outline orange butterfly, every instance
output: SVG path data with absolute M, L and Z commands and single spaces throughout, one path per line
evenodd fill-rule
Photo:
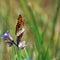
M 24 26 L 24 23 L 21 15 L 20 14 L 17 20 L 19 20 L 17 22 L 15 34 L 19 31 L 22 26 Z
M 20 14 L 18 18 L 17 21 L 18 19 L 16 27 L 16 33 L 15 31 L 16 35 L 17 39 L 16 37 L 17 43 L 17 47 L 18 47 L 22 37 L 24 33 L 24 27 L 23 29 L 24 23 L 24 22 L 21 15 Z M 18 35 L 18 36 L 17 37 L 17 35 Z

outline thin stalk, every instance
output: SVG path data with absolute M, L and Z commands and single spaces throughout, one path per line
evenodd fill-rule
M 50 42 L 51 46 L 53 44 L 53 40 L 55 32 L 55 28 L 57 21 L 59 10 L 60 5 L 60 1 L 58 0 L 58 5 L 57 6 L 56 13 L 53 15 L 55 15 L 53 20 L 52 31 Z
M 52 42 L 55 32 L 55 28 L 58 16 L 60 4 L 60 0 L 58 0 L 58 4 L 56 9 L 56 13 L 53 15 L 55 15 L 53 21 L 52 32 L 51 38 L 49 44 L 47 48 L 47 52 L 48 50 L 52 45 L 53 47 L 53 40 Z

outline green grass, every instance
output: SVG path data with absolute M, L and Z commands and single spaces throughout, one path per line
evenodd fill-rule
M 47 22 L 44 28 L 43 32 L 41 32 L 41 30 L 40 26 L 37 26 L 40 24 L 37 23 L 38 19 L 38 15 L 34 9 L 33 8 L 33 7 L 26 5 L 29 3 L 25 0 L 19 0 L 19 4 L 21 5 L 23 11 L 26 18 L 26 20 L 27 24 L 26 27 L 27 27 L 27 29 L 29 28 L 28 27 L 30 28 L 28 29 L 30 29 L 29 31 L 29 33 L 31 33 L 32 34 L 27 37 L 27 39 L 26 42 L 29 43 L 30 41 L 27 41 L 28 40 L 30 40 L 31 37 L 34 36 L 34 41 L 32 38 L 32 49 L 30 45 L 29 47 L 30 43 L 29 45 L 27 44 L 26 48 L 24 50 L 20 49 L 17 49 L 14 45 L 11 49 L 13 50 L 10 50 L 10 54 L 8 54 L 8 51 L 7 54 L 10 55 L 11 58 L 7 57 L 10 58 L 7 60 L 20 60 L 26 58 L 32 58 L 32 60 L 52 60 L 53 56 L 54 58 L 58 56 L 57 55 L 58 51 L 57 53 L 59 47 L 58 46 L 59 42 L 58 44 L 59 40 L 58 40 L 56 45 L 55 46 L 54 41 L 55 29 L 58 17 L 59 10 L 60 4 L 60 0 L 58 0 L 57 6 L 55 10 L 54 16 L 52 20 L 53 20 L 52 23 L 52 27 L 51 36 L 49 36 L 50 39 L 48 41 L 47 47 L 45 43 L 47 39 L 47 37 L 46 39 L 47 33 L 49 22 Z M 8 7 L 7 10 L 6 15 L 4 16 L 0 15 L 0 24 L 1 26 L 2 24 L 2 28 L 0 25 L 1 30 L 0 29 L 1 33 L 0 35 L 4 33 L 5 31 L 10 30 L 10 32 L 16 42 L 16 36 L 14 35 L 15 27 L 14 28 L 15 24 L 15 23 L 12 22 L 17 20 L 12 20 L 16 18 L 13 17 L 13 19 L 10 15 L 10 11 L 11 13 L 10 8 L 11 8 L 8 0 L 7 2 L 6 2 L 8 6 L 6 7 Z M 42 20 L 43 25 L 44 23 L 44 16 L 43 18 L 44 14 L 42 12 L 44 11 L 40 11 L 39 15 L 40 14 L 39 16 L 41 17 L 39 18 L 41 22 Z M 40 9 L 41 7 L 39 3 L 38 6 L 40 6 Z M 33 33 L 32 33 L 30 32 L 30 30 L 31 30 Z M 3 46 L 7 47 L 5 44 Z M 5 51 L 6 53 L 7 48 Z M 38 0 L 38 4 L 39 2 L 39 0 Z M 1 11 L 0 13 L 2 14 Z

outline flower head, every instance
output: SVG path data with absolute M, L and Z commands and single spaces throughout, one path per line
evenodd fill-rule
M 14 43 L 17 47 L 17 44 L 16 44 L 11 36 L 9 31 L 8 31 L 2 35 L 1 38 L 6 38 L 8 39 L 4 41 L 10 45 L 8 46 L 12 46 Z
M 9 36 L 9 31 L 8 31 L 2 35 L 1 38 L 7 38 L 8 34 Z
M 30 58 L 21 58 L 18 60 L 33 60 Z
M 33 60 L 30 58 L 25 58 L 27 59 L 23 59 L 26 60 Z
M 9 31 L 8 31 L 2 35 L 1 38 L 7 38 L 9 40 L 13 40 L 13 38 L 11 36 Z
M 19 43 L 18 48 L 22 48 L 22 49 L 26 47 L 26 43 L 27 42 L 23 41 Z

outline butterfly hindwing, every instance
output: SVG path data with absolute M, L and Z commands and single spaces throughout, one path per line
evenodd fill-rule
M 17 37 L 17 46 L 18 46 L 20 42 L 24 32 L 23 32 L 18 36 Z

